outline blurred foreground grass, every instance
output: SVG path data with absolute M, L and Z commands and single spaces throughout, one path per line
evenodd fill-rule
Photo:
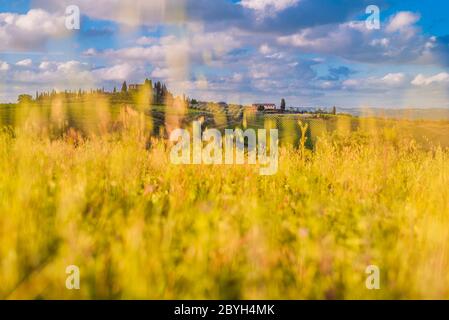
M 342 117 L 334 133 L 316 133 L 314 147 L 302 157 L 297 147 L 285 144 L 280 150 L 278 175 L 262 177 L 254 166 L 172 166 L 168 157 L 169 147 L 165 141 L 143 135 L 138 125 L 124 125 L 123 130 L 82 138 L 72 131 L 58 138 L 52 138 L 32 122 L 13 132 L 3 128 L 0 137 L 0 299 L 79 298 L 92 299 L 256 299 L 449 298 L 449 151 L 436 146 L 424 148 L 398 129 L 386 127 L 377 130 L 368 123 L 353 133 L 347 129 L 347 121 Z M 81 290 L 68 291 L 65 287 L 67 265 L 78 265 L 81 271 Z M 367 291 L 365 267 L 376 264 L 381 269 L 381 290 Z M 320 129 L 312 126 L 312 134 Z

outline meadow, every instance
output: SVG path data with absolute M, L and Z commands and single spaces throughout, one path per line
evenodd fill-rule
M 100 100 L 74 114 L 61 100 L 46 108 L 19 106 L 2 106 L 3 125 L 0 134 L 0 299 L 362 299 L 448 299 L 449 294 L 449 176 L 448 123 L 388 120 L 339 116 L 322 119 L 305 119 L 298 116 L 270 116 L 244 115 L 240 123 L 220 114 L 206 114 L 181 107 L 166 111 L 161 107 L 143 111 L 136 107 L 110 106 Z M 161 132 L 199 117 L 212 117 L 211 126 L 281 127 L 279 171 L 275 176 L 260 176 L 256 166 L 174 166 L 169 161 L 170 146 Z M 66 290 L 66 268 L 77 264 L 81 273 L 80 290 Z M 365 270 L 371 264 L 380 268 L 380 290 L 367 290 Z M 306 141 L 300 141 L 298 120 L 309 124 Z M 154 114 L 164 113 L 164 119 L 155 118 Z

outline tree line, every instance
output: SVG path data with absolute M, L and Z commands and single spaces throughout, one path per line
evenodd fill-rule
M 18 103 L 31 103 L 33 102 L 42 103 L 50 101 L 56 98 L 61 98 L 69 102 L 73 102 L 82 101 L 91 98 L 97 97 L 100 95 L 110 99 L 111 102 L 117 102 L 132 103 L 136 101 L 136 99 L 140 100 L 145 99 L 152 104 L 163 105 L 171 104 L 175 99 L 174 95 L 170 92 L 165 84 L 159 81 L 153 83 L 153 81 L 149 79 L 145 79 L 144 83 L 139 85 L 129 86 L 125 80 L 122 84 L 119 91 L 115 86 L 111 92 L 106 91 L 104 88 L 99 89 L 81 90 L 83 89 L 74 90 L 56 91 L 56 90 L 36 92 L 34 97 L 28 94 L 22 94 L 18 96 Z

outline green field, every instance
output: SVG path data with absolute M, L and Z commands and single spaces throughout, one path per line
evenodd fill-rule
M 285 142 L 299 145 L 300 130 L 297 124 L 298 120 L 309 123 L 308 139 L 308 146 L 311 147 L 318 136 L 336 131 L 346 133 L 362 130 L 377 130 L 387 128 L 392 128 L 414 139 L 422 145 L 439 145 L 443 147 L 449 147 L 449 121 L 445 120 L 438 121 L 424 120 L 403 120 L 375 117 L 355 117 L 344 115 L 336 117 L 327 114 L 320 117 L 305 115 L 283 114 L 250 114 L 243 118 L 241 109 L 226 110 L 216 107 L 205 110 L 191 109 L 184 110 L 181 115 L 176 109 L 159 105 L 154 106 L 145 106 L 142 111 L 152 125 L 152 131 L 153 135 L 159 136 L 166 123 L 166 114 L 179 118 L 181 127 L 188 127 L 194 119 L 204 118 L 205 126 L 222 129 L 226 128 L 245 127 L 258 129 L 265 127 L 267 122 L 272 126 L 280 130 L 281 143 Z M 64 123 L 63 128 L 71 127 L 86 133 L 98 131 L 99 124 L 104 116 L 110 126 L 115 122 L 119 122 L 120 113 L 125 104 L 108 104 L 99 110 L 94 101 L 89 103 L 64 103 L 58 116 L 62 118 Z M 9 126 L 14 127 L 20 124 L 23 119 L 30 116 L 36 116 L 46 122 L 52 122 L 54 106 L 47 104 L 36 106 L 26 106 L 14 104 L 0 106 L 0 126 Z
M 416 122 L 337 116 L 315 119 L 300 118 L 309 124 L 305 152 L 298 148 L 299 138 L 298 116 L 244 115 L 240 118 L 235 114 L 156 106 L 149 108 L 114 106 L 99 101 L 89 104 L 70 105 L 57 103 L 46 106 L 1 106 L 0 111 L 3 126 L 0 137 L 0 299 L 94 298 L 99 299 L 288 299 L 449 298 L 449 179 L 448 122 Z M 198 118 L 204 118 L 207 126 L 223 128 L 230 126 L 280 128 L 282 137 L 278 173 L 269 177 L 260 176 L 256 166 L 176 166 L 171 164 L 168 157 L 170 146 L 164 137 L 164 128 L 185 125 Z M 72 291 L 65 289 L 67 265 L 78 265 L 81 272 L 81 289 Z M 367 290 L 365 268 L 375 264 L 381 271 L 380 290 Z

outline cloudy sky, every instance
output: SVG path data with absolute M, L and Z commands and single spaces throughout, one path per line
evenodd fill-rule
M 175 94 L 185 93 L 198 99 L 241 103 L 268 102 L 279 103 L 283 96 L 289 106 L 385 107 L 392 108 L 415 107 L 449 107 L 449 1 L 442 0 L 215 0 L 0 0 L 0 102 L 15 101 L 18 93 L 32 93 L 44 89 L 104 88 L 110 90 L 125 80 L 136 84 L 146 78 L 165 81 Z M 80 30 L 67 30 L 66 8 L 71 5 L 77 5 L 81 11 Z M 367 28 L 367 5 L 377 5 L 380 9 L 380 29 Z

